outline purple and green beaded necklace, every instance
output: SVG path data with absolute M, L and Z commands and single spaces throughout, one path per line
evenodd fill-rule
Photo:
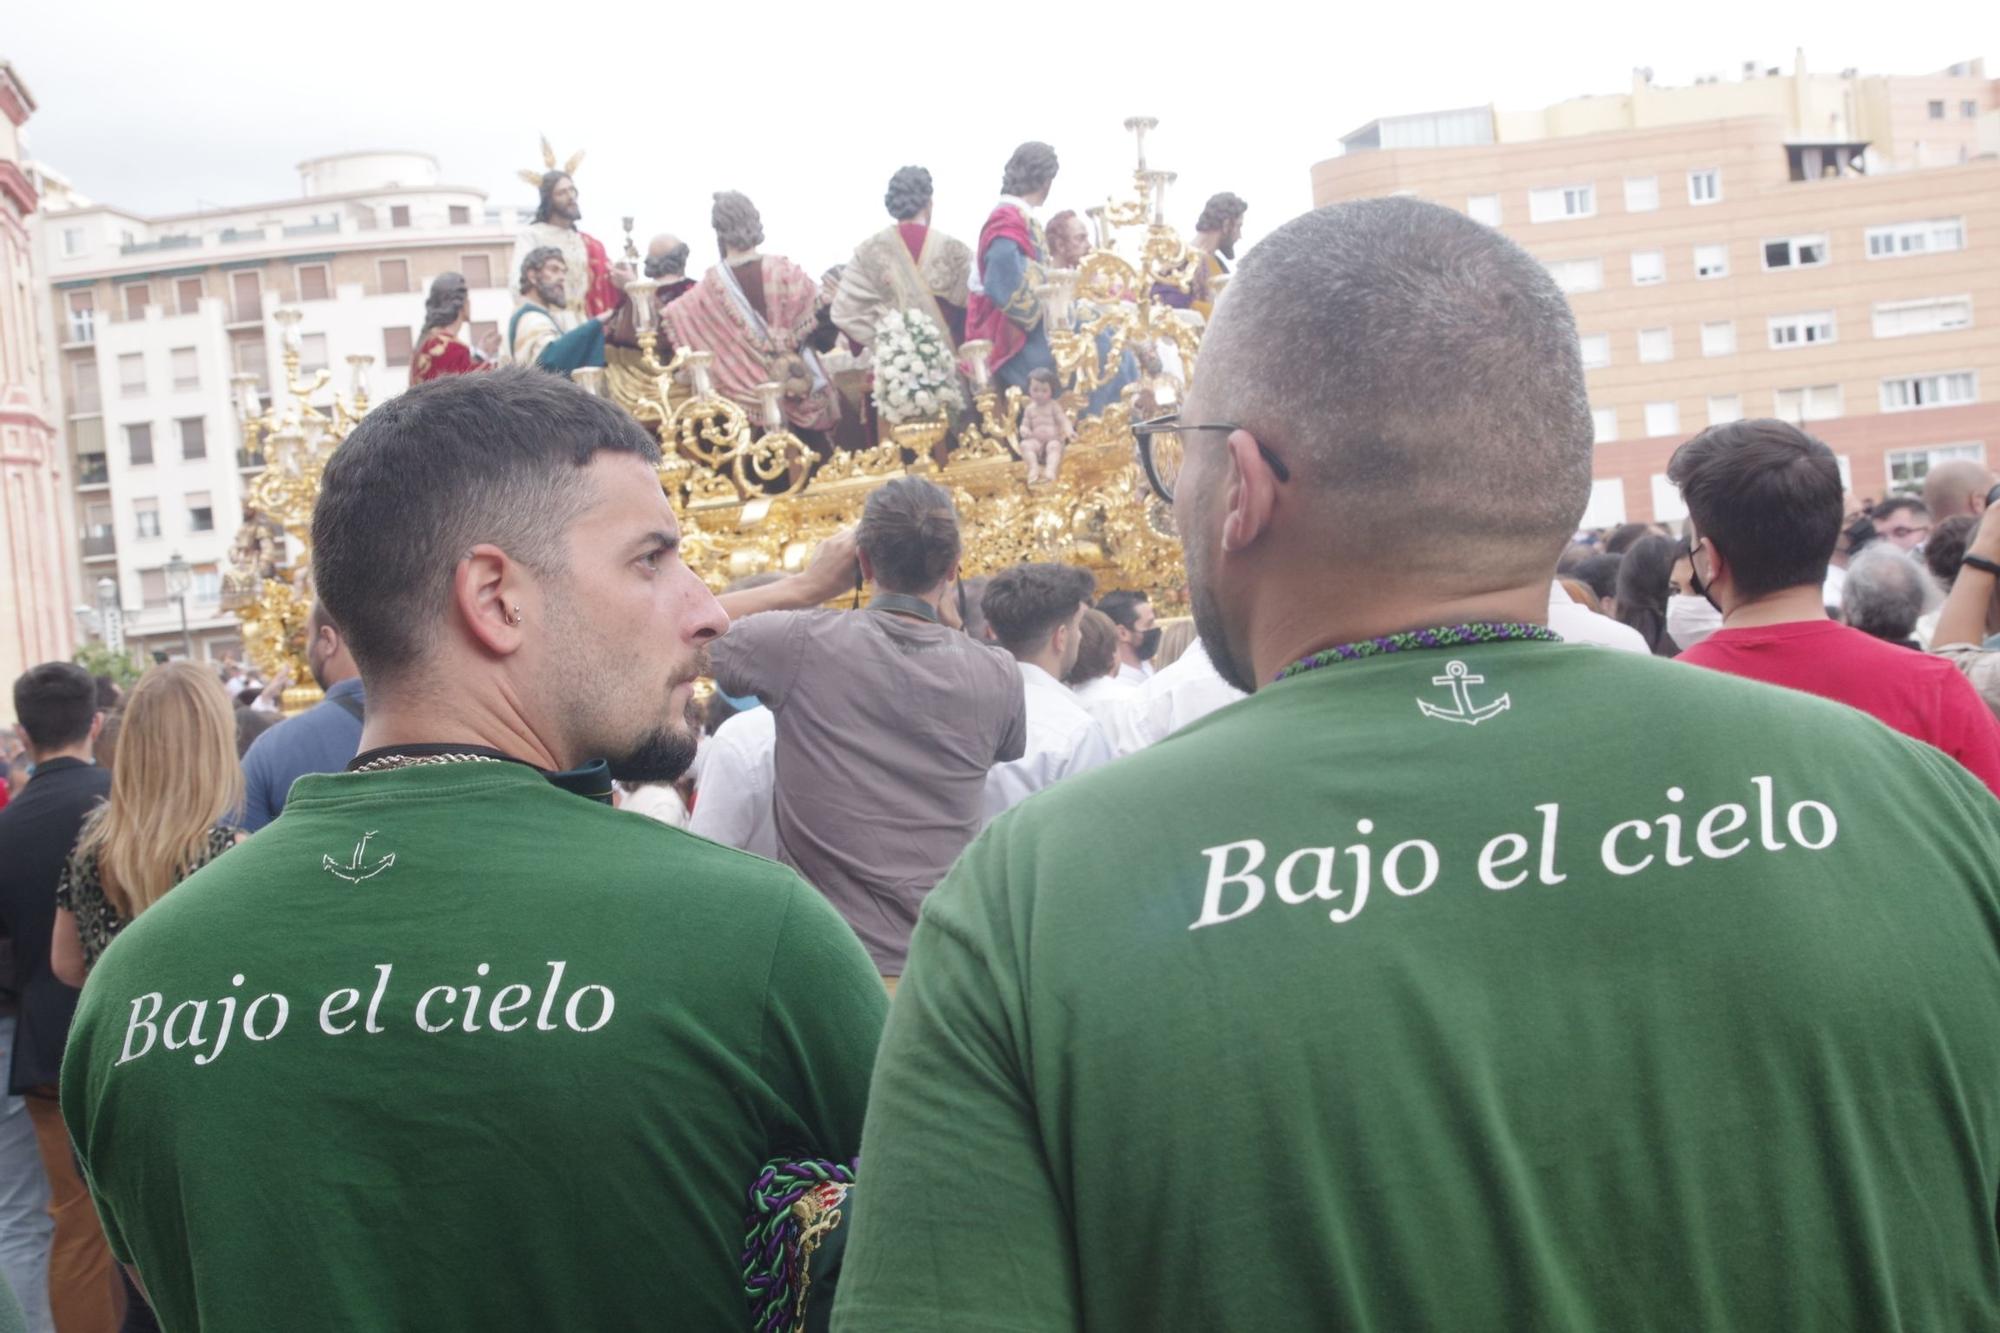
M 1486 643 L 1517 641 L 1563 642 L 1561 636 L 1542 625 L 1523 622 L 1474 622 L 1464 624 L 1397 633 L 1330 647 L 1297 660 L 1279 671 L 1274 678 L 1275 683 L 1334 664 L 1401 652 L 1458 647 Z

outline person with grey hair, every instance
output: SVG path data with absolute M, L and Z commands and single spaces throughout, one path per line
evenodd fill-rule
M 1921 652 L 1923 646 L 1914 638 L 1918 621 L 1941 597 L 1918 558 L 1887 543 L 1876 543 L 1851 560 L 1842 594 L 1842 618 L 1848 626 L 1886 642 Z
M 799 870 L 847 918 L 890 986 L 902 973 L 910 934 L 925 898 L 980 827 L 987 773 L 994 765 L 1022 758 L 1028 738 L 1024 686 L 1009 654 L 963 633 L 956 592 L 962 538 L 949 493 L 926 479 L 902 476 L 870 493 L 858 531 L 859 575 L 875 585 L 866 610 L 754 615 L 737 622 L 711 653 L 716 686 L 732 696 L 756 695 L 774 714 L 776 734 L 774 810 L 779 859 Z
M 827 451 L 826 433 L 838 423 L 839 409 L 813 341 L 820 325 L 819 284 L 803 267 L 783 256 L 762 254 L 765 234 L 761 216 L 747 195 L 727 190 L 714 194 L 711 220 L 722 259 L 663 311 L 664 328 L 673 345 L 711 353 L 710 373 L 717 391 L 757 418 L 762 409 L 757 385 L 772 381 L 780 383 L 786 424 L 815 450 Z
M 879 323 L 893 312 L 914 312 L 929 320 L 954 348 L 963 338 L 972 256 L 968 245 L 932 227 L 934 201 L 931 174 L 920 166 L 905 166 L 892 175 L 883 199 L 892 224 L 861 241 L 843 270 L 831 307 L 832 322 L 859 348 L 871 347 Z
M 629 271 L 612 263 L 602 242 L 580 229 L 581 209 L 573 171 L 581 155 L 575 156 L 567 168 L 556 168 L 551 157 L 548 171 L 523 174 L 538 190 L 538 204 L 532 219 L 516 239 L 516 267 L 531 251 L 545 247 L 556 249 L 564 258 L 568 275 L 565 300 L 559 311 L 565 332 L 578 327 L 586 317 L 609 314 L 622 294 L 622 280 L 630 275 Z
M 852 1219 L 834 1328 L 1592 1329 L 1955 1326 L 1993 1290 L 1993 1200 L 2000 1195 L 2000 984 L 2000 805 L 1951 760 L 1839 704 L 1639 654 L 1577 652 L 1540 624 L 1552 571 L 1589 500 L 1593 446 L 1586 383 L 1569 305 L 1534 255 L 1452 209 L 1390 197 L 1325 207 L 1281 226 L 1245 256 L 1208 332 L 1181 421 L 1146 430 L 1152 482 L 1172 502 L 1196 625 L 1217 671 L 1252 696 L 999 817 L 927 901 L 878 1056 L 861 1159 L 870 1201 Z M 976 1145 L 977 1224 L 966 1215 L 966 1144 Z
M 571 279 L 563 254 L 555 247 L 543 246 L 529 250 L 522 258 L 518 286 L 521 299 L 508 324 L 502 346 L 508 363 L 535 366 L 567 377 L 574 368 L 605 365 L 605 326 L 611 317 L 609 311 L 594 315 L 564 332 L 563 313 Z
M 659 283 L 653 294 L 657 314 L 654 322 L 656 359 L 665 364 L 676 350 L 664 326 L 664 310 L 696 284 L 684 273 L 691 252 L 688 243 L 671 233 L 662 233 L 651 238 L 642 265 L 645 276 Z M 619 353 L 607 352 L 607 364 L 614 374 L 627 373 L 650 380 L 653 376 L 639 368 L 637 329 L 629 295 L 622 296 L 605 333 L 608 348 L 622 349 Z

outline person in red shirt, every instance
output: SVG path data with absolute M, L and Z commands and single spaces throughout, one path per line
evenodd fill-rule
M 2000 796 L 2000 724 L 1952 663 L 1885 642 L 1827 618 L 1821 589 L 1842 523 L 1842 483 L 1836 458 L 1826 445 L 1789 424 L 1774 420 L 1748 420 L 1712 427 L 1678 448 L 1667 469 L 1689 512 L 1694 589 L 1724 614 L 1723 627 L 1680 655 L 1680 661 L 1818 695 L 1867 712 L 1885 724 L 1947 753 Z

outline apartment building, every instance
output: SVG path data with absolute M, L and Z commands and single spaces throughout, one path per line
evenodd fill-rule
M 1546 263 L 1576 312 L 1598 440 L 1593 494 L 1585 525 L 1681 517 L 1685 512 L 1664 473 L 1674 448 L 1708 424 L 1768 415 L 1799 422 L 1835 449 L 1857 498 L 1917 489 L 1930 464 L 1954 456 L 2000 460 L 2000 86 L 1976 60 L 1922 77 L 1809 74 L 1801 56 L 1791 74 L 1749 66 L 1738 79 L 1659 89 L 1639 70 L 1630 94 L 1576 99 L 1534 113 L 1472 108 L 1376 121 L 1342 140 L 1346 152 L 1311 169 L 1316 203 L 1406 194 L 1453 207 L 1503 231 Z
M 193 571 L 184 604 L 194 655 L 213 656 L 239 643 L 237 621 L 219 606 L 221 581 L 247 489 L 264 460 L 244 452 L 233 376 L 253 375 L 262 402 L 286 397 L 275 307 L 297 305 L 304 381 L 329 373 L 316 402 L 352 392 L 356 370 L 348 358 L 368 355 L 367 390 L 377 400 L 403 390 L 428 283 L 445 270 L 464 273 L 473 288 L 474 337 L 499 325 L 514 306 L 508 270 L 519 211 L 490 208 L 482 191 L 442 184 L 436 159 L 414 152 L 364 152 L 301 163 L 301 194 L 292 199 L 183 215 L 147 216 L 90 201 L 46 170 L 37 241 L 59 384 L 82 584 L 112 577 L 119 588 L 126 643 L 141 651 L 182 652 L 182 618 L 168 569 L 177 554 Z
M 0 59 L 0 689 L 6 689 L 24 669 L 44 661 L 67 658 L 74 649 L 76 588 L 73 539 L 68 522 L 67 475 L 47 365 L 30 230 L 40 196 L 22 164 L 21 128 L 36 108 L 28 87 L 10 64 Z M 11 707 L 0 703 L 0 716 L 11 715 Z

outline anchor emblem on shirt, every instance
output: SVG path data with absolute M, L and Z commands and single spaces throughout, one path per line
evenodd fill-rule
M 338 863 L 329 855 L 323 855 L 323 869 L 344 880 L 357 883 L 369 879 L 391 867 L 396 861 L 395 853 L 387 854 L 371 866 L 364 867 L 366 846 L 376 831 L 367 831 L 354 848 L 349 863 L 342 865 Z
M 1468 687 L 1486 683 L 1483 676 L 1470 674 L 1464 662 L 1453 660 L 1446 665 L 1446 675 L 1432 678 L 1432 684 L 1449 688 L 1456 707 L 1449 709 L 1418 699 L 1418 706 L 1425 716 L 1474 726 L 1511 708 L 1511 697 L 1505 693 L 1486 705 L 1474 705 Z

